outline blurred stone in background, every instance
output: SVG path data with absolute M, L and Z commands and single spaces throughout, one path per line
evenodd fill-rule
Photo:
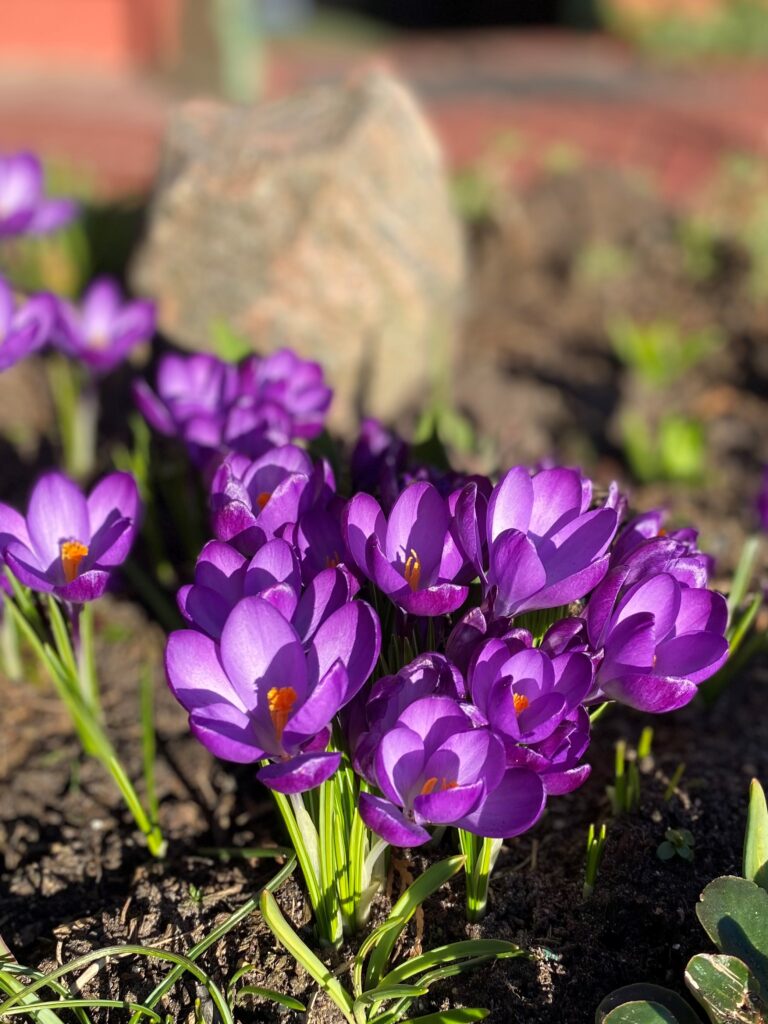
M 201 101 L 183 106 L 170 122 L 160 174 L 151 207 L 147 235 L 132 276 L 137 290 L 158 300 L 160 328 L 177 344 L 190 349 L 210 349 L 216 326 L 225 326 L 263 353 L 289 343 L 304 356 L 322 360 L 336 393 L 334 427 L 349 428 L 360 409 L 389 420 L 428 400 L 433 370 L 450 366 L 464 273 L 462 231 L 453 210 L 439 146 L 412 96 L 401 82 L 383 73 L 373 73 L 344 84 L 319 87 L 281 101 L 243 108 Z

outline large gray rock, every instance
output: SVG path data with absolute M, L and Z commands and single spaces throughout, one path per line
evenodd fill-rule
M 169 126 L 163 163 L 152 206 L 147 239 L 135 265 L 134 282 L 138 290 L 158 300 L 160 326 L 177 344 L 190 349 L 211 349 L 211 325 L 222 321 L 264 353 L 288 343 L 302 355 L 321 360 L 336 391 L 333 424 L 348 429 L 359 411 L 389 419 L 427 397 L 431 377 L 452 361 L 455 323 L 464 276 L 462 232 L 452 208 L 440 149 L 408 89 L 388 75 L 377 73 L 343 85 L 324 86 L 290 98 L 247 109 L 197 101 L 182 108 Z

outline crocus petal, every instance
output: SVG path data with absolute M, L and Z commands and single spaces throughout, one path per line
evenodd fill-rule
M 349 681 L 346 668 L 341 661 L 337 660 L 319 681 L 303 704 L 289 720 L 284 730 L 282 738 L 285 749 L 289 751 L 305 743 L 328 725 L 344 703 L 349 689 Z
M 379 504 L 373 497 L 364 493 L 358 493 L 349 501 L 342 514 L 342 533 L 350 553 L 357 567 L 363 572 L 370 576 L 366 552 L 369 538 L 376 537 L 383 547 L 386 530 L 386 520 Z
M 596 650 L 602 647 L 605 641 L 605 630 L 614 608 L 617 598 L 626 579 L 629 571 L 626 566 L 620 565 L 608 572 L 596 588 L 590 598 L 586 608 L 586 625 L 590 644 Z
M 277 609 L 286 620 L 292 621 L 296 611 L 298 598 L 296 592 L 289 583 L 277 583 L 267 587 L 257 595 Z
M 300 573 L 297 559 L 290 545 L 282 539 L 275 539 L 265 544 L 254 556 L 248 565 L 245 577 L 245 595 L 256 595 L 266 587 L 276 583 L 286 582 L 298 592 L 300 588 Z
M 110 573 L 99 569 L 91 569 L 80 574 L 70 583 L 56 588 L 56 593 L 59 598 L 74 604 L 78 604 L 97 599 L 102 596 L 106 589 L 110 579 Z
M 198 585 L 193 585 L 181 588 L 177 595 L 177 603 L 182 615 L 189 621 L 194 623 L 195 627 L 214 639 L 219 639 L 227 618 L 232 609 L 232 605 L 220 594 L 206 587 Z
M 491 838 L 510 838 L 526 831 L 534 825 L 544 810 L 546 795 L 541 778 L 532 770 L 525 768 L 508 768 L 502 781 L 481 803 L 478 808 L 456 824 L 460 827 L 477 835 Z
M 132 384 L 132 396 L 135 404 L 146 421 L 159 433 L 165 436 L 173 436 L 176 431 L 175 422 L 165 402 L 160 399 L 144 380 L 138 379 Z
M 36 556 L 31 551 L 28 558 L 19 558 L 15 550 L 7 549 L 4 554 L 5 562 L 19 581 L 25 586 L 38 591 L 49 592 L 53 591 L 55 583 L 51 575 L 37 565 L 33 564 L 33 560 Z
M 30 538 L 41 563 L 48 566 L 60 559 L 60 544 L 71 539 L 88 545 L 91 537 L 88 509 L 85 497 L 71 480 L 59 473 L 51 473 L 42 477 L 33 490 L 30 500 L 27 521 Z
M 125 560 L 133 542 L 139 521 L 141 505 L 138 489 L 135 479 L 130 473 L 116 472 L 106 476 L 94 487 L 87 500 L 87 504 L 90 527 L 90 537 L 95 539 L 100 529 L 117 515 L 130 521 L 130 528 L 114 541 L 112 545 L 98 554 L 98 560 L 101 565 L 119 565 Z
M 686 679 L 667 677 L 650 674 L 627 674 L 601 685 L 606 697 L 616 700 L 636 709 L 653 713 L 662 713 L 675 710 L 688 704 L 697 692 L 696 684 Z
M 179 630 L 170 634 L 165 649 L 165 669 L 171 691 L 182 706 L 188 711 L 207 708 L 220 703 L 229 704 L 245 714 L 248 708 L 228 678 L 221 663 L 217 645 L 212 639 L 195 630 Z
M 632 586 L 621 600 L 616 610 L 616 620 L 620 620 L 640 612 L 652 612 L 655 618 L 657 642 L 662 641 L 673 630 L 681 602 L 681 588 L 677 581 L 670 575 L 663 573 Z
M 424 741 L 418 733 L 404 725 L 398 725 L 383 735 L 375 755 L 375 774 L 380 790 L 394 803 L 403 805 L 409 804 L 411 799 L 418 792 L 422 771 L 425 761 Z
M 202 709 L 195 709 L 189 713 L 190 730 L 197 740 L 215 756 L 234 763 L 249 764 L 263 759 L 264 753 L 255 744 L 251 722 L 248 716 L 231 705 L 222 703 Z
M 533 505 L 528 530 L 532 534 L 541 537 L 555 531 L 580 514 L 582 499 L 582 481 L 579 473 L 575 470 L 560 467 L 542 470 L 532 477 Z
M 391 802 L 367 793 L 361 793 L 359 800 L 359 809 L 362 819 L 369 828 L 393 846 L 408 848 L 422 845 L 430 840 L 430 834 L 426 829 L 407 819 L 403 813 Z
M 0 553 L 11 541 L 18 541 L 29 549 L 32 545 L 28 535 L 26 521 L 22 515 L 8 505 L 0 503 Z
M 429 587 L 436 579 L 443 554 L 445 538 L 450 522 L 447 504 L 432 484 L 424 482 L 409 485 L 398 498 L 389 516 L 384 547 L 387 560 L 396 565 L 405 566 L 407 559 L 415 554 L 421 568 L 421 588 Z
M 708 631 L 699 631 L 672 638 L 659 645 L 656 652 L 655 672 L 661 675 L 680 677 L 695 683 L 699 683 L 710 677 L 727 660 L 729 647 L 725 637 Z
M 606 641 L 605 656 L 598 673 L 600 685 L 605 681 L 629 673 L 633 674 L 651 672 L 654 662 L 656 643 L 655 620 L 651 612 L 639 612 L 619 622 L 611 631 Z
M 221 641 L 221 658 L 225 671 L 244 704 L 249 709 L 266 704 L 267 691 L 271 685 L 293 687 L 297 694 L 297 699 L 301 701 L 306 690 L 306 663 L 300 641 L 290 623 L 270 604 L 258 597 L 246 597 L 234 608 L 225 625 Z
M 609 566 L 609 556 L 605 555 L 583 569 L 560 581 L 544 588 L 521 606 L 521 608 L 550 608 L 571 603 L 585 596 L 591 590 L 598 585 L 605 575 Z
M 470 784 L 456 786 L 442 790 L 435 789 L 432 793 L 416 796 L 414 800 L 414 810 L 419 817 L 426 822 L 437 824 L 451 824 L 463 818 L 475 808 L 483 794 L 485 788 L 483 782 L 478 781 Z
M 311 641 L 320 625 L 327 617 L 351 600 L 359 585 L 350 574 L 338 567 L 321 571 L 310 582 L 300 599 L 293 618 L 293 623 L 299 635 L 305 643 Z
M 352 698 L 368 679 L 378 659 L 381 645 L 381 630 L 378 618 L 372 608 L 363 601 L 357 600 L 341 607 L 326 619 L 318 629 L 307 654 L 307 661 L 310 677 L 321 679 L 338 658 L 345 665 L 348 675 L 348 691 L 344 698 L 345 702 Z
M 415 616 L 436 617 L 452 613 L 462 606 L 468 595 L 468 588 L 447 583 L 432 586 L 428 589 L 412 591 L 408 589 L 400 592 L 395 601 L 395 596 L 391 595 L 393 600 L 405 611 Z
M 512 530 L 501 533 L 493 543 L 490 558 L 489 582 L 497 587 L 497 595 L 493 610 L 500 616 L 512 614 L 534 594 L 540 591 L 546 583 L 546 573 L 532 541 L 523 533 Z
M 583 784 L 591 773 L 591 765 L 584 765 L 562 771 L 547 772 L 540 776 L 547 796 L 563 795 L 572 792 Z
M 703 630 L 724 635 L 727 624 L 728 612 L 726 600 L 721 594 L 707 590 L 695 589 L 682 589 L 680 596 L 680 605 L 675 624 L 675 631 L 676 635 Z
M 489 543 L 495 542 L 502 533 L 510 530 L 527 533 L 533 507 L 533 486 L 528 468 L 521 466 L 511 468 L 503 477 L 491 495 L 488 510 L 488 537 Z
M 317 787 L 330 778 L 337 770 L 341 761 L 341 754 L 333 752 L 302 754 L 281 762 L 265 766 L 257 772 L 257 778 L 270 789 L 285 794 L 301 793 Z

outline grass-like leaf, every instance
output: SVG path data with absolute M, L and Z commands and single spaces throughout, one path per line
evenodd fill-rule
M 267 889 L 263 891 L 260 903 L 263 918 L 274 934 L 296 961 L 301 964 L 340 1009 L 349 1024 L 355 1024 L 352 997 L 338 980 L 303 941 L 284 917 L 272 895 Z
M 380 984 L 389 987 L 395 984 L 400 984 L 417 975 L 430 971 L 451 971 L 451 965 L 462 960 L 474 961 L 491 958 L 510 958 L 526 955 L 518 946 L 508 941 L 487 939 L 481 940 L 469 939 L 437 947 L 416 957 L 412 957 L 399 965 L 382 978 Z
M 443 860 L 429 867 L 403 894 L 392 909 L 387 921 L 372 933 L 371 953 L 365 977 L 365 989 L 377 986 L 381 980 L 399 936 L 407 923 L 422 903 L 461 869 L 465 863 L 465 856 L 457 855 Z
M 236 991 L 234 998 L 235 1002 L 241 1002 L 244 996 L 253 996 L 263 998 L 283 1006 L 288 1009 L 306 1013 L 306 1006 L 298 1000 L 288 995 L 269 988 L 253 985 L 246 985 Z

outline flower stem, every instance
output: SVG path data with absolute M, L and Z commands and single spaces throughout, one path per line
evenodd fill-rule
M 502 845 L 502 840 L 476 836 L 463 830 L 459 830 L 459 840 L 461 849 L 466 858 L 465 872 L 466 880 L 466 898 L 467 920 L 472 923 L 480 921 L 484 917 L 487 910 L 490 877 Z
M 99 411 L 99 396 L 94 378 L 66 357 L 55 357 L 48 361 L 51 392 L 56 410 L 65 467 L 68 474 L 79 481 L 88 478 L 94 470 L 96 458 L 96 442 Z
M 23 671 L 19 643 L 18 629 L 12 616 L 4 613 L 0 606 L 0 659 L 6 676 L 13 682 L 18 682 L 22 679 Z

